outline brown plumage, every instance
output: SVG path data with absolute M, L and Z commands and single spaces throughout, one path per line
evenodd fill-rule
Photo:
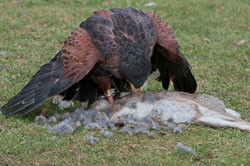
M 107 10 L 96 10 L 93 15 L 80 24 L 65 41 L 63 46 L 53 59 L 42 67 L 31 79 L 29 83 L 14 97 L 5 105 L 1 108 L 4 115 L 10 115 L 19 112 L 20 117 L 35 109 L 50 97 L 59 94 L 63 95 L 65 100 L 73 100 L 88 101 L 92 102 L 105 93 L 107 93 L 109 101 L 112 105 L 113 99 L 110 95 L 110 88 L 114 85 L 121 91 L 126 90 L 129 83 L 136 88 L 140 88 L 152 72 L 158 69 L 160 72 L 159 80 L 162 81 L 163 87 L 167 90 L 171 79 L 176 90 L 193 93 L 196 89 L 196 82 L 190 70 L 190 66 L 188 62 L 179 50 L 179 46 L 174 36 L 172 29 L 154 12 L 144 12 L 130 7 L 122 9 L 118 8 Z

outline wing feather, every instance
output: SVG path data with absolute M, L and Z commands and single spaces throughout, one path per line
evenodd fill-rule
M 170 78 L 173 82 L 175 90 L 180 91 L 186 92 L 193 93 L 196 91 L 197 85 L 196 81 L 189 67 L 184 63 L 177 63 L 173 62 L 166 58 L 165 59 L 167 53 L 160 45 L 156 44 L 153 54 L 151 58 L 151 62 L 153 66 L 153 69 L 156 70 L 158 69 L 160 73 L 159 81 L 161 81 L 163 86 L 163 88 L 167 90 L 169 86 Z
M 154 70 L 159 69 L 160 73 L 160 79 L 162 82 L 163 87 L 167 90 L 169 86 L 170 79 L 172 80 L 174 85 L 174 89 L 178 91 L 182 91 L 192 93 L 196 92 L 197 85 L 196 81 L 190 69 L 190 64 L 184 56 L 180 51 L 180 47 L 174 36 L 172 27 L 168 26 L 166 22 L 162 21 L 158 14 L 153 11 L 145 13 L 152 18 L 156 26 L 157 32 L 157 42 L 154 48 L 154 52 L 151 58 L 151 60 Z
M 81 28 L 76 28 L 71 34 L 71 35 L 64 43 L 64 45 L 61 50 L 61 59 L 64 65 L 65 71 L 65 77 L 69 79 L 73 80 L 73 82 L 77 82 L 81 80 L 85 75 L 89 73 L 89 72 L 100 59 L 101 61 L 102 55 L 97 48 L 93 45 L 91 41 L 91 37 L 88 34 L 88 32 Z
M 15 96 L 6 104 L 1 108 L 3 115 L 9 115 L 14 114 L 20 112 L 19 116 L 22 116 L 30 112 L 36 108 L 40 105 L 47 99 L 52 96 L 56 95 L 62 92 L 71 86 L 85 77 L 99 60 L 103 57 L 96 47 L 92 44 L 91 39 L 88 34 L 84 29 L 80 28 L 76 28 L 71 34 L 65 41 L 63 46 L 54 58 L 49 62 L 41 67 L 39 71 L 33 76 L 28 84 Z
M 151 12 L 146 12 L 147 15 L 152 18 L 156 26 L 157 32 L 157 44 L 164 48 L 168 53 L 169 54 L 166 54 L 167 57 L 170 61 L 180 63 L 186 63 L 189 67 L 189 64 L 187 60 L 181 53 L 179 49 L 180 49 L 180 47 L 176 39 L 175 38 L 172 27 L 167 25 L 167 23 L 163 21 L 157 13 L 153 11 L 149 11 Z

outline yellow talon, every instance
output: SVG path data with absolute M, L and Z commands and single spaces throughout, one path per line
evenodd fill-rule
M 135 88 L 133 84 L 130 83 L 131 88 L 133 92 L 141 92 L 143 91 L 139 88 Z

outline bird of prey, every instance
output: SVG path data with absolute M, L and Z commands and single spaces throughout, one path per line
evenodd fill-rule
M 111 86 L 116 85 L 120 91 L 125 90 L 128 83 L 134 91 L 139 91 L 139 89 L 147 79 L 151 72 L 158 70 L 160 73 L 159 81 L 161 81 L 164 89 L 168 89 L 170 80 L 173 80 L 174 90 L 194 93 L 197 87 L 196 81 L 190 70 L 190 65 L 187 60 L 180 51 L 180 48 L 174 36 L 172 28 L 162 21 L 158 14 L 153 11 L 145 12 L 130 7 L 124 8 L 104 9 L 95 11 L 92 16 L 89 17 L 78 26 L 64 42 L 63 46 L 51 61 L 41 67 L 39 71 L 32 77 L 30 81 L 18 94 L 8 101 L 8 103 L 1 108 L 3 115 L 9 115 L 17 113 L 22 116 L 30 112 L 39 106 L 48 98 L 59 94 L 63 95 L 65 100 L 93 101 L 100 95 L 105 93 L 110 104 L 114 102 L 110 92 Z

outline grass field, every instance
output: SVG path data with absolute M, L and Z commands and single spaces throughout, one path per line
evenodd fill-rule
M 198 82 L 198 93 L 203 93 L 215 96 L 225 102 L 226 106 L 239 111 L 246 120 L 250 121 L 250 85 L 249 81 L 250 75 L 250 66 L 249 62 L 250 50 L 250 2 L 246 0 L 212 0 L 208 1 L 196 0 L 181 0 L 175 1 L 155 0 L 156 6 L 145 8 L 144 4 L 151 1 L 145 0 L 132 0 L 128 1 L 116 0 L 105 1 L 101 0 L 35 0 L 0 0 L 0 7 L 0 105 L 5 104 L 9 98 L 19 92 L 41 65 L 50 60 L 56 53 L 69 33 L 98 8 L 107 8 L 131 6 L 143 10 L 156 10 L 163 19 L 173 26 L 175 34 L 183 52 L 191 64 L 193 72 Z M 246 165 L 250 165 L 250 137 L 249 133 L 234 129 L 214 129 L 202 126 L 186 125 L 182 134 L 177 135 L 163 130 L 155 132 L 155 137 L 151 139 L 144 135 L 137 135 L 131 136 L 127 134 L 114 133 L 114 138 L 108 139 L 100 136 L 98 131 L 88 131 L 83 128 L 78 129 L 72 136 L 67 137 L 57 136 L 57 140 L 50 139 L 54 136 L 50 134 L 43 128 L 33 123 L 34 118 L 44 106 L 48 105 L 58 111 L 57 107 L 49 100 L 31 114 L 21 119 L 9 118 L 0 115 L 0 165 L 8 164 L 13 165 L 118 165 Z M 174 147 L 181 141 L 184 145 L 193 147 L 198 155 L 194 156 L 177 152 Z M 84 138 L 88 132 L 100 138 L 99 142 L 92 145 Z M 151 80 L 149 90 L 162 90 L 161 85 Z M 237 45 L 231 43 L 245 39 L 245 44 Z

